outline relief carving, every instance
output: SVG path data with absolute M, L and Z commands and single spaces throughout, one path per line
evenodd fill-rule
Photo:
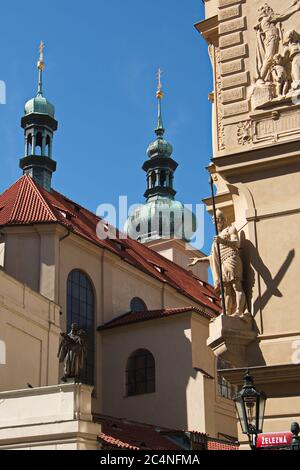
M 252 122 L 249 120 L 245 121 L 238 124 L 238 127 L 237 131 L 238 143 L 241 145 L 251 144 L 253 138 L 252 127 Z
M 290 6 L 281 14 L 276 14 L 273 9 L 266 3 L 259 8 L 258 13 L 258 22 L 255 27 L 257 38 L 256 65 L 256 71 L 255 84 L 251 99 L 253 109 L 261 108 L 273 102 L 277 103 L 283 99 L 291 98 L 296 95 L 300 94 L 300 36 L 295 30 L 291 30 L 285 33 L 284 28 L 282 23 L 287 20 L 300 10 L 300 0 L 294 0 Z

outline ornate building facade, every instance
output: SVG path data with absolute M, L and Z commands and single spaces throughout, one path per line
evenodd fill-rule
M 300 405 L 299 376 L 300 372 L 299 355 L 300 323 L 296 305 L 300 302 L 297 280 L 299 275 L 299 237 L 298 232 L 300 207 L 299 190 L 300 174 L 299 151 L 300 123 L 300 90 L 299 59 L 300 45 L 298 25 L 300 18 L 300 2 L 270 0 L 266 3 L 262 0 L 205 0 L 206 19 L 195 26 L 208 43 L 214 78 L 213 106 L 213 156 L 210 168 L 217 190 L 216 203 L 238 232 L 244 268 L 243 283 L 252 317 L 246 321 L 240 318 L 220 317 L 211 325 L 208 343 L 217 356 L 230 362 L 234 367 L 224 373 L 230 382 L 241 386 L 245 368 L 250 367 L 258 387 L 268 394 L 266 413 L 265 432 L 288 430 L 292 421 L 299 421 Z M 212 212 L 212 201 L 209 197 L 204 201 Z M 245 436 L 240 435 L 240 439 L 245 441 Z

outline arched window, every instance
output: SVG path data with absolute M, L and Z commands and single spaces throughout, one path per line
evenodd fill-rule
M 152 188 L 156 187 L 156 174 L 154 170 L 151 174 L 151 186 Z
M 50 159 L 51 155 L 51 140 L 49 135 L 47 135 L 46 140 L 46 153 L 47 157 L 49 157 Z
M 160 185 L 161 187 L 165 187 L 166 183 L 166 173 L 163 169 L 163 171 L 161 171 L 160 176 Z
M 26 156 L 30 156 L 32 153 L 32 134 L 30 134 L 32 133 L 28 134 L 27 139 L 27 151 Z
M 148 310 L 146 305 L 144 301 L 141 299 L 137 297 L 135 297 L 131 300 L 130 305 L 130 311 L 133 312 L 144 312 L 144 311 Z
M 81 381 L 86 384 L 93 385 L 94 383 L 94 359 L 95 325 L 95 308 L 94 289 L 90 280 L 86 274 L 79 270 L 75 269 L 69 273 L 67 284 L 67 330 L 70 331 L 72 323 L 76 323 L 80 328 L 86 331 L 87 337 L 87 351 L 85 363 L 81 376 Z
M 42 154 L 42 133 L 40 132 L 38 132 L 36 136 L 36 142 L 35 155 L 41 156 Z
M 127 396 L 131 396 L 150 393 L 155 393 L 155 360 L 152 354 L 147 350 L 141 349 L 134 352 L 129 358 L 127 362 L 126 377 L 126 388 Z

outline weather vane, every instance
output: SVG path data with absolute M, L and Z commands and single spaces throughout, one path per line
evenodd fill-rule
M 162 84 L 161 79 L 163 71 L 159 68 L 157 74 L 158 83 L 157 94 L 156 92 L 157 99 L 161 100 L 163 97 Z
M 44 57 L 43 53 L 45 46 L 44 42 L 42 40 L 39 47 L 40 57 L 39 55 L 39 60 L 37 65 L 39 70 L 41 71 L 43 70 L 45 65 L 44 62 Z

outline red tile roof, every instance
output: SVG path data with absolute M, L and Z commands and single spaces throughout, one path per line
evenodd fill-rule
M 105 222 L 88 210 L 80 206 L 53 189 L 50 193 L 35 183 L 30 176 L 24 175 L 0 196 L 0 227 L 7 226 L 57 223 L 64 226 L 73 233 L 117 255 L 126 262 L 156 279 L 173 287 L 179 292 L 206 307 L 217 314 L 221 312 L 219 298 L 215 295 L 214 290 L 208 283 L 200 280 L 190 272 L 163 257 L 159 254 L 138 242 L 128 238 L 124 240 L 117 231 L 117 239 L 108 238 L 103 240 L 98 237 L 96 230 L 99 223 L 104 226 Z
M 208 450 L 223 451 L 235 451 L 239 450 L 239 444 L 237 443 L 231 443 L 229 442 L 216 440 L 208 438 Z
M 162 318 L 167 318 L 175 315 L 194 312 L 209 319 L 215 318 L 215 315 L 207 312 L 198 308 L 192 307 L 181 307 L 177 308 L 170 308 L 158 310 L 153 310 L 138 312 L 130 312 L 117 317 L 101 326 L 97 329 L 100 331 L 131 324 L 141 322 Z
M 131 423 L 124 420 L 109 418 L 102 418 L 97 419 L 101 424 L 102 431 L 99 437 L 104 444 L 122 449 L 135 450 L 178 450 L 181 448 L 159 433 L 157 429 L 153 426 L 136 423 Z
M 184 436 L 185 432 L 156 427 L 156 426 L 137 423 L 121 419 L 96 415 L 94 419 L 101 424 L 101 432 L 99 439 L 104 446 L 126 450 L 182 450 L 182 447 L 168 438 L 175 437 Z M 239 450 L 239 445 L 225 441 L 211 438 L 200 432 L 193 432 L 192 434 L 202 437 L 207 443 L 207 450 Z

